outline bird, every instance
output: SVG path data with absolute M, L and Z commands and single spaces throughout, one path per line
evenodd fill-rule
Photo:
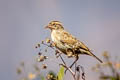
M 59 21 L 51 21 L 45 28 L 52 30 L 51 31 L 51 38 L 52 42 L 56 43 L 55 44 L 55 47 L 63 53 L 69 57 L 75 57 L 76 60 L 74 61 L 70 67 L 71 67 L 76 63 L 79 58 L 80 53 L 81 54 L 83 54 L 87 55 L 92 56 L 97 59 L 100 63 L 103 63 L 101 59 L 100 59 L 92 53 L 92 51 L 82 42 L 68 32 L 64 29 L 63 24 Z

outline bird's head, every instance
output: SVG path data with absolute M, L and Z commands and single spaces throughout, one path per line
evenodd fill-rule
M 64 29 L 61 22 L 57 21 L 52 21 L 44 28 L 47 28 L 51 30 L 57 30 Z

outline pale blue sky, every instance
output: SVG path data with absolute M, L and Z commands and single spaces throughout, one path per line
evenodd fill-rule
M 64 25 L 66 30 L 68 31 L 82 41 L 91 49 L 92 49 L 94 54 L 99 57 L 102 58 L 101 53 L 106 50 L 110 52 L 112 56 L 120 56 L 119 52 L 120 46 L 120 0 L 68 0 L 1 0 L 0 3 L 0 56 L 0 76 L 1 80 L 14 80 L 18 79 L 15 71 L 21 61 L 25 61 L 28 65 L 32 65 L 37 54 L 35 49 L 34 48 L 35 45 L 43 39 L 50 36 L 50 32 L 45 30 L 44 27 L 45 26 L 52 20 L 57 20 L 61 21 Z M 87 79 L 92 80 L 96 80 L 98 79 L 97 74 L 91 71 L 91 67 L 97 63 L 97 62 L 94 58 L 86 56 L 80 56 L 79 63 L 80 64 L 85 67 L 86 75 Z M 52 69 L 56 71 L 59 69 L 54 66 L 55 65 L 59 66 L 56 62 L 52 61 L 48 61 L 48 63 L 53 65 L 49 65 L 49 69 Z M 70 64 L 72 60 L 66 59 L 67 63 Z M 49 56 L 53 56 L 55 54 L 46 54 Z M 28 69 L 32 68 L 28 66 Z

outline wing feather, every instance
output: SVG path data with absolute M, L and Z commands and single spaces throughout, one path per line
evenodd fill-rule
M 66 44 L 69 45 L 70 44 L 71 45 L 75 45 L 73 44 L 77 43 L 77 39 L 74 37 L 69 33 L 65 31 L 62 31 L 64 32 L 60 35 L 62 36 L 61 41 Z
M 64 44 L 71 46 L 75 45 L 73 46 L 76 48 L 78 48 L 83 49 L 87 51 L 90 51 L 89 48 L 84 45 L 85 44 L 81 42 L 74 37 L 69 33 L 67 31 L 63 31 L 61 35 L 62 37 L 60 41 Z

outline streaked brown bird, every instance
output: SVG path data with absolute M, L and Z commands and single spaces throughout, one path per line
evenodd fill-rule
M 92 56 L 98 60 L 98 61 L 102 63 L 102 60 L 101 60 L 92 53 L 87 46 L 84 45 L 86 44 L 84 44 L 80 41 L 65 30 L 61 22 L 57 21 L 52 21 L 45 27 L 48 28 L 51 30 L 51 38 L 54 43 L 55 43 L 55 47 L 61 51 L 61 52 L 65 54 L 69 57 L 75 57 L 75 59 L 76 59 L 70 67 L 72 67 L 74 64 L 79 58 L 79 54 L 84 54 Z

